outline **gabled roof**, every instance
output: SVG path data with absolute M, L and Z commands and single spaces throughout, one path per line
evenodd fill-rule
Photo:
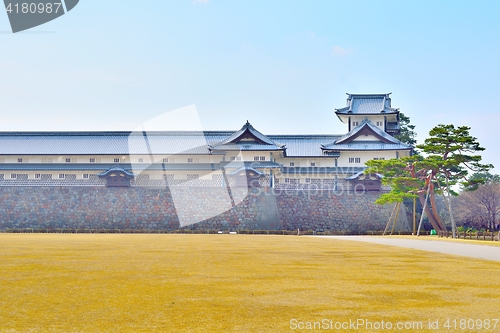
M 366 118 L 362 121 L 360 125 L 356 127 L 348 133 L 342 136 L 330 144 L 322 145 L 322 150 L 372 150 L 411 149 L 411 146 L 403 143 L 385 132 L 373 124 L 370 120 Z M 355 141 L 353 140 L 363 135 L 371 135 L 376 137 L 380 141 Z
M 360 178 L 364 175 L 367 177 L 371 176 L 363 173 L 365 172 L 363 171 L 361 171 L 351 176 L 346 178 L 346 180 L 356 180 Z M 382 179 L 383 177 L 383 175 L 376 173 L 377 174 L 372 174 L 375 175 L 378 179 Z
M 276 143 L 267 136 L 257 130 L 247 121 L 240 130 L 238 130 L 222 141 L 208 146 L 209 150 L 257 150 L 255 151 L 264 150 L 281 150 L 285 149 L 285 146 Z
M 119 166 L 116 165 L 111 168 L 97 175 L 100 177 L 105 177 L 114 172 L 120 172 L 124 174 L 129 178 L 133 178 L 134 176 L 134 174 L 133 173 L 126 170 Z
M 243 172 L 247 173 L 248 172 L 252 172 L 256 175 L 261 177 L 266 175 L 266 174 L 258 170 L 251 167 L 252 166 L 247 166 L 245 165 L 234 171 L 229 173 L 228 175 L 232 176 L 236 176 L 240 174 L 239 173 L 243 171 Z
M 233 143 L 237 143 L 243 139 L 249 138 L 253 138 L 254 140 L 264 144 L 268 144 L 271 145 L 276 144 L 272 140 L 260 132 L 255 129 L 247 120 L 247 121 L 240 130 L 235 132 L 230 136 L 221 142 L 221 144 Z
M 376 114 L 389 114 L 398 113 L 399 109 L 391 107 L 390 93 L 384 94 L 349 94 L 348 92 L 347 106 L 343 108 L 337 109 L 335 113 L 339 116 L 341 114 L 371 115 Z
M 382 130 L 377 126 L 374 125 L 369 119 L 365 118 L 360 124 L 352 130 L 346 134 L 342 136 L 335 141 L 336 144 L 347 143 L 351 142 L 356 138 L 362 135 L 372 135 L 376 137 L 381 141 L 385 143 L 399 143 L 400 141 L 396 139 Z

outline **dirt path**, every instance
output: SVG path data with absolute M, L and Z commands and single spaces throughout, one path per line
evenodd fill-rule
M 487 260 L 500 261 L 500 247 L 483 245 L 456 243 L 432 240 L 417 240 L 398 238 L 363 236 L 315 236 L 318 237 L 327 237 L 342 240 L 367 242 L 385 245 L 402 247 L 434 252 L 478 258 Z

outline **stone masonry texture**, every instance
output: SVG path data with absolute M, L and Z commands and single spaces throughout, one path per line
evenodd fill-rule
M 172 192 L 167 189 L 132 187 L 126 188 L 83 187 L 1 187 L 0 192 L 0 230 L 26 228 L 42 229 L 61 228 L 75 229 L 166 230 L 186 229 L 236 231 L 241 230 L 301 230 L 351 232 L 379 231 L 384 230 L 394 205 L 381 206 L 373 203 L 381 193 L 375 192 L 357 193 L 350 191 L 339 193 L 328 191 L 296 190 L 278 191 L 270 188 L 240 189 L 232 189 L 229 197 L 226 188 L 219 187 L 207 188 L 186 188 Z M 405 230 L 405 214 L 401 214 L 397 230 Z M 234 201 L 227 201 L 230 196 Z

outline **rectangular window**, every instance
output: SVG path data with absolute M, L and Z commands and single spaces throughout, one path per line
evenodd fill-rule
M 71 161 L 71 158 L 65 158 L 65 162 L 68 163 L 72 162 Z
M 114 158 L 114 163 L 120 163 L 120 158 Z
M 355 121 L 353 121 L 352 124 L 352 126 L 358 126 L 359 124 L 359 122 Z
M 89 174 L 83 174 L 83 177 L 81 178 L 85 179 L 89 179 Z
M 188 158 L 187 161 L 189 163 L 193 163 L 194 159 L 192 158 Z
M 90 158 L 89 161 L 91 163 L 95 163 L 96 161 L 96 159 L 94 158 Z
M 39 174 L 35 174 L 34 178 L 36 179 L 40 179 L 41 178 L 41 174 L 37 173 Z
M 65 174 L 59 174 L 58 177 L 60 179 L 64 179 L 65 178 Z
M 138 158 L 138 162 L 141 163 L 145 162 L 144 161 L 144 159 L 142 158 Z
M 290 183 L 290 179 L 288 178 L 284 178 L 284 182 L 286 183 Z
M 260 161 L 259 156 L 254 156 L 254 161 L 259 161 L 259 159 Z
M 11 174 L 10 177 L 12 179 L 17 179 L 17 174 Z
M 292 167 L 295 166 L 294 162 L 290 162 L 290 164 L 288 164 Z
M 310 165 L 311 167 L 315 167 L 316 165 L 316 163 L 315 162 L 311 162 Z
M 385 160 L 385 157 L 376 157 L 374 158 L 372 159 L 374 160 Z
M 236 157 L 235 156 L 231 156 L 230 160 L 231 158 L 231 161 L 235 161 L 236 159 Z
M 170 181 L 174 181 L 174 174 L 163 174 L 162 177 L 165 180 Z
M 383 124 L 383 122 L 379 121 L 377 121 L 376 124 L 378 126 L 382 126 Z
M 355 158 L 355 163 L 361 163 L 360 158 Z
M 18 163 L 22 163 L 23 161 L 23 159 L 22 158 L 18 158 L 17 161 Z
M 163 158 L 162 161 L 164 163 L 168 163 L 169 162 L 168 158 Z
M 309 178 L 305 178 L 305 182 L 308 183 L 312 182 L 311 181 L 311 179 Z
M 260 161 L 265 161 L 266 160 L 265 156 L 260 156 Z

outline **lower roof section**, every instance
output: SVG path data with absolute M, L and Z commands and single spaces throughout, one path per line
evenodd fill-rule
M 320 174 L 324 175 L 329 174 L 329 175 L 342 174 L 350 174 L 362 172 L 365 170 L 365 167 L 283 167 L 281 171 L 282 174 L 286 174 L 290 175 L 295 174 L 295 175 L 310 174 Z
M 109 170 L 119 166 L 122 170 L 133 171 L 142 171 L 146 170 L 161 171 L 214 171 L 223 169 L 237 169 L 244 166 L 258 169 L 275 168 L 282 168 L 281 164 L 267 161 L 243 162 L 232 161 L 234 162 L 212 163 L 158 163 L 152 164 L 146 163 L 128 164 L 130 163 L 115 164 L 93 163 L 0 163 L 0 170 L 13 171 L 101 171 Z

